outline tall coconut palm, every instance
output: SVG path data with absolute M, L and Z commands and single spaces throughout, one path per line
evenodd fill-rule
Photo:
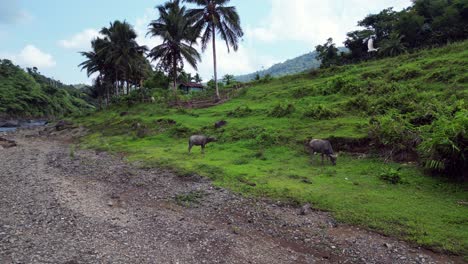
M 103 35 L 107 45 L 103 50 L 106 54 L 106 62 L 113 65 L 116 78 L 116 82 L 117 92 L 118 92 L 119 81 L 125 82 L 127 85 L 127 93 L 129 93 L 129 80 L 136 67 L 138 67 L 139 63 L 142 59 L 144 54 L 147 50 L 146 46 L 140 46 L 136 41 L 137 34 L 136 33 L 132 26 L 125 21 L 123 22 L 117 20 L 110 24 L 109 28 L 103 27 L 100 32 Z
M 147 34 L 153 37 L 159 37 L 163 39 L 163 43 L 154 47 L 149 53 L 149 57 L 158 62 L 159 68 L 169 73 L 173 80 L 173 87 L 175 93 L 177 90 L 177 81 L 178 71 L 182 70 L 184 65 L 184 60 L 190 64 L 195 69 L 197 69 L 197 62 L 201 60 L 200 55 L 193 46 L 198 36 L 193 26 L 193 21 L 188 18 L 186 8 L 180 6 L 180 0 L 175 0 L 156 7 L 159 12 L 159 18 L 152 21 L 149 25 L 149 30 Z
M 217 78 L 216 38 L 216 33 L 225 41 L 229 52 L 231 47 L 237 52 L 239 40 L 243 35 L 243 31 L 240 25 L 240 18 L 234 6 L 226 6 L 231 0 L 183 0 L 186 2 L 195 4 L 201 7 L 189 10 L 188 14 L 191 19 L 195 20 L 195 27 L 199 32 L 203 32 L 201 35 L 202 50 L 205 51 L 209 42 L 212 41 L 213 51 L 214 78 L 217 98 L 220 98 L 219 94 Z
M 112 89 L 109 89 L 109 84 L 114 84 L 114 90 L 111 94 L 118 95 L 123 88 L 123 84 L 127 84 L 127 93 L 129 93 L 129 84 L 134 83 L 133 78 L 140 75 L 137 71 L 142 71 L 141 62 L 145 59 L 144 54 L 147 49 L 145 46 L 140 46 L 136 41 L 137 34 L 129 23 L 117 21 L 110 23 L 109 28 L 103 27 L 100 33 L 104 36 L 101 38 L 97 38 L 92 41 L 92 52 L 80 52 L 87 59 L 79 65 L 83 69 L 87 69 L 88 76 L 94 73 L 99 73 L 100 83 L 106 83 L 101 87 L 106 87 L 107 101 L 109 102 Z

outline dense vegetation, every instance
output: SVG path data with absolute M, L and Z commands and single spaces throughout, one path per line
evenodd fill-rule
M 390 8 L 385 9 L 377 14 L 370 14 L 356 24 L 365 29 L 353 31 L 348 33 L 344 45 L 349 51 L 345 53 L 338 50 L 330 37 L 324 45 L 317 45 L 316 50 L 323 66 L 338 65 L 353 63 L 378 57 L 396 56 L 396 55 L 424 48 L 439 46 L 455 41 L 464 40 L 468 38 L 468 1 L 464 0 L 414 0 L 412 6 L 398 12 Z M 369 51 L 366 44 L 371 37 L 374 41 L 374 45 L 378 48 L 374 51 Z
M 312 203 L 315 208 L 332 211 L 337 220 L 364 226 L 436 249 L 468 256 L 467 184 L 452 181 L 466 177 L 468 114 L 466 101 L 468 97 L 468 41 L 447 46 L 364 63 L 323 69 L 304 74 L 254 82 L 250 88 L 243 89 L 236 98 L 222 105 L 205 109 L 192 110 L 167 108 L 164 104 L 142 104 L 131 107 L 120 105 L 78 120 L 93 131 L 82 142 L 82 146 L 126 153 L 130 161 L 140 160 L 149 166 L 167 166 L 178 170 L 182 176 L 197 173 L 211 178 L 215 184 L 246 194 L 287 200 L 299 203 Z M 304 139 L 313 138 L 329 138 L 340 152 L 336 166 L 320 166 L 316 156 L 312 164 L 303 147 Z M 216 136 L 220 140 L 209 145 L 204 156 L 194 149 L 192 154 L 187 153 L 187 136 L 200 133 Z M 228 120 L 227 126 L 217 130 L 213 128 L 214 121 Z M 435 178 L 425 173 L 427 168 L 440 175 Z M 411 161 L 397 164 L 391 160 Z M 353 154 L 353 150 L 365 154 Z
M 0 60 L 0 117 L 57 117 L 73 113 L 80 114 L 95 108 L 87 102 L 89 98 L 87 94 L 76 89 L 73 86 L 65 85 L 60 82 L 44 76 L 39 73 L 36 68 L 30 69 L 29 68 L 25 71 L 8 60 Z

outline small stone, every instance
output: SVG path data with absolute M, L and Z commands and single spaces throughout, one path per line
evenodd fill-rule
M 308 214 L 311 208 L 311 205 L 308 203 L 303 206 L 302 207 L 300 211 L 301 216 L 302 215 L 304 215 Z
M 114 205 L 112 201 L 110 201 L 106 204 L 110 207 L 112 207 Z
M 384 243 L 384 246 L 390 249 L 392 248 L 392 245 L 389 243 Z
M 332 245 L 331 248 L 334 249 L 337 247 Z

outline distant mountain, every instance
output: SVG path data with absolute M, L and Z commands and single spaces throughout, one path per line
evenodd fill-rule
M 292 59 L 287 60 L 284 62 L 276 64 L 269 68 L 265 70 L 260 71 L 244 75 L 236 76 L 235 75 L 235 79 L 242 82 L 246 82 L 254 79 L 257 73 L 262 77 L 268 74 L 274 77 L 278 77 L 281 76 L 294 74 L 319 67 L 321 62 L 316 59 L 316 53 L 315 51 L 300 56 Z
M 282 76 L 295 74 L 320 67 L 321 62 L 316 59 L 317 53 L 318 52 L 314 51 L 295 58 L 287 60 L 284 62 L 276 64 L 265 70 L 259 71 L 252 73 L 244 75 L 235 76 L 235 80 L 242 82 L 246 82 L 250 81 L 254 79 L 257 73 L 262 77 L 268 74 L 274 77 L 278 77 Z M 343 47 L 339 47 L 339 52 L 345 52 L 348 50 Z

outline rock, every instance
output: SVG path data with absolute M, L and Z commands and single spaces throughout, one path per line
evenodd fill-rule
M 392 245 L 388 243 L 384 243 L 384 246 L 389 249 L 392 249 Z
M 302 215 L 305 215 L 309 213 L 311 208 L 311 205 L 308 203 L 303 206 L 302 207 L 300 211 L 301 216 Z

